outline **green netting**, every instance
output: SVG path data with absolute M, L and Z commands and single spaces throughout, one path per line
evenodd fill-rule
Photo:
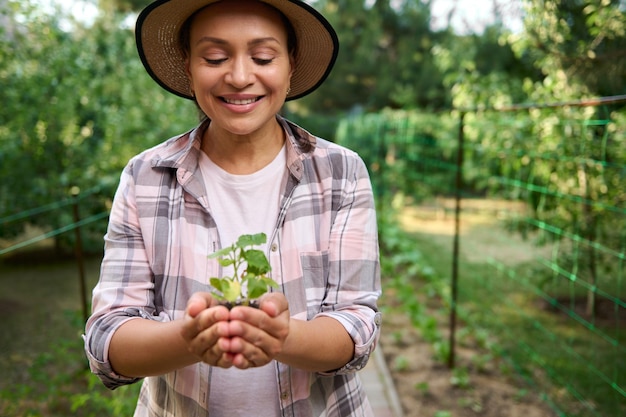
M 109 214 L 108 212 L 103 212 L 98 214 L 90 216 L 79 221 L 71 223 L 62 227 L 46 232 L 31 238 L 11 245 L 3 249 L 0 249 L 0 256 L 19 250 L 32 245 L 36 243 L 68 232 L 76 229 L 107 218 Z
M 338 141 L 358 151 L 370 168 L 378 199 L 384 201 L 401 199 L 423 209 L 435 206 L 445 212 L 454 209 L 454 195 L 462 196 L 461 222 L 469 222 L 483 212 L 477 227 L 500 231 L 497 242 L 486 248 L 480 265 L 474 260 L 461 259 L 462 266 L 458 275 L 458 299 L 446 302 L 457 309 L 465 324 L 488 329 L 497 338 L 501 350 L 521 373 L 526 373 L 559 414 L 569 416 L 626 416 L 626 297 L 624 293 L 626 246 L 626 111 L 622 100 L 599 100 L 593 105 L 524 106 L 510 111 L 467 111 L 461 119 L 456 114 L 428 115 L 390 112 L 343 121 Z M 467 244 L 464 257 L 471 256 L 474 243 L 469 235 L 461 234 L 459 238 L 461 248 Z M 461 137 L 463 141 L 463 163 L 459 167 L 455 156 Z M 455 190 L 455 174 L 461 168 L 463 184 L 460 190 Z M 478 276 L 473 270 L 484 271 L 485 265 L 492 270 Z M 460 123 L 464 123 L 462 135 L 458 135 Z M 441 295 L 449 298 L 449 290 Z
M 65 218 L 73 218 L 75 221 L 68 221 L 52 230 L 44 231 L 37 235 L 26 239 L 10 239 L 9 244 L 4 247 L 0 248 L 0 257 L 30 246 L 47 239 L 57 237 L 76 229 L 96 223 L 100 222 L 108 216 L 108 211 L 90 215 L 81 219 L 77 219 L 71 214 L 74 207 L 78 207 L 84 200 L 93 199 L 95 195 L 101 191 L 102 186 L 96 186 L 75 196 L 16 213 L 0 218 L 0 227 L 10 223 L 27 224 L 38 216 L 47 215 L 54 213 Z M 4 237 L 3 234 L 3 229 L 0 229 L 0 238 Z

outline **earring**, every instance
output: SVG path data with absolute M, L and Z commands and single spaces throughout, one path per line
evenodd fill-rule
M 288 87 L 286 94 L 286 96 L 290 96 L 289 95 L 291 91 L 291 87 Z

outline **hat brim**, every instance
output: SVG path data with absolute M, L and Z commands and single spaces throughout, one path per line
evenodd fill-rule
M 186 20 L 201 8 L 222 0 L 157 0 L 146 7 L 140 14 L 137 21 L 135 34 L 139 56 L 148 73 L 161 87 L 174 94 L 187 99 L 193 99 L 188 78 L 185 69 L 185 59 L 179 45 L 180 30 Z M 291 23 L 294 29 L 297 41 L 295 66 L 286 100 L 293 100 L 304 96 L 317 89 L 328 76 L 337 58 L 339 45 L 336 33 L 328 21 L 310 5 L 298 0 L 257 0 L 268 4 L 282 12 Z

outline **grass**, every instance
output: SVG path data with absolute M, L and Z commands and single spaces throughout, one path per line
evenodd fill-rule
M 49 252 L 36 251 L 20 254 L 19 259 L 9 262 L 5 260 L 0 264 L 0 310 L 4 318 L 0 323 L 0 372 L 3 376 L 0 380 L 0 415 L 4 417 L 64 417 L 127 416 L 133 413 L 139 386 L 124 387 L 112 392 L 108 390 L 90 373 L 82 346 L 81 334 L 84 330 L 77 267 L 73 260 L 50 256 Z M 87 288 L 92 289 L 97 280 L 100 258 L 89 258 L 85 264 Z
M 546 398 L 561 415 L 581 417 L 586 416 L 626 416 L 626 398 L 620 390 L 625 386 L 626 365 L 624 358 L 625 329 L 617 323 L 606 324 L 584 320 L 567 308 L 565 312 L 551 307 L 541 295 L 551 291 L 548 297 L 561 298 L 567 294 L 561 294 L 543 284 L 546 280 L 537 271 L 537 263 L 525 254 L 539 251 L 527 242 L 513 237 L 507 238 L 498 224 L 479 218 L 474 226 L 464 224 L 462 229 L 458 308 L 460 320 L 467 326 L 488 332 L 497 341 L 490 346 L 495 353 L 508 359 L 518 371 L 543 390 Z M 415 253 L 420 253 L 422 258 L 433 270 L 426 278 L 431 284 L 439 280 L 435 288 L 442 288 L 445 299 L 451 273 L 452 245 L 452 219 L 442 223 L 445 227 L 435 230 L 431 219 L 426 233 L 419 227 L 412 228 L 405 218 L 405 229 L 412 231 L 407 236 Z M 503 262 L 494 261 L 493 254 L 499 249 L 508 254 Z M 476 253 L 486 246 L 490 246 L 490 253 Z

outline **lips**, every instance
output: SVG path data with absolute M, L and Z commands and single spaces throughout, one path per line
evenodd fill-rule
M 235 105 L 246 105 L 251 104 L 258 101 L 263 97 L 261 96 L 258 97 L 241 99 L 228 98 L 224 97 L 220 97 L 222 101 L 223 101 L 228 104 Z

